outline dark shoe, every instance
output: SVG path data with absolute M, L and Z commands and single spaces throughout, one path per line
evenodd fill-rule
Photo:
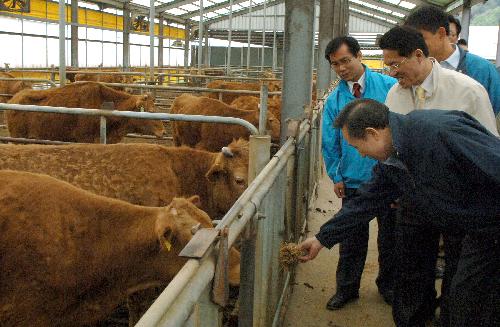
M 345 304 L 359 298 L 359 293 L 347 294 L 336 293 L 336 294 L 331 297 L 326 306 L 327 310 L 336 310 L 340 309 L 345 306 Z
M 394 294 L 392 290 L 388 290 L 384 291 L 379 291 L 382 297 L 387 304 L 391 305 L 393 304 Z

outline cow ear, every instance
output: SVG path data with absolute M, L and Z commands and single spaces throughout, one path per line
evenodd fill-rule
M 197 195 L 193 195 L 195 196 L 192 196 L 186 199 L 190 202 L 193 203 L 196 207 L 201 208 L 201 200 L 199 196 Z
M 155 230 L 162 249 L 168 252 L 170 252 L 173 248 L 175 240 L 174 229 L 172 225 L 167 222 L 170 220 L 168 216 L 173 216 L 177 215 L 177 211 L 175 208 L 171 208 L 168 215 L 165 215 L 161 215 L 157 220 L 155 226 Z
M 221 152 L 220 154 L 218 154 L 214 162 L 205 176 L 209 181 L 213 182 L 220 174 L 224 173 L 225 169 L 224 164 L 224 156 Z

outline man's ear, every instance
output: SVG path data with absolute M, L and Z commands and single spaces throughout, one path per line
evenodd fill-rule
M 363 56 L 361 51 L 358 51 L 357 56 L 356 54 L 356 58 L 360 60 L 361 61 Z
M 370 127 L 369 127 L 365 129 L 365 136 L 371 135 L 372 137 L 377 138 L 381 135 L 380 134 L 378 130 L 374 128 Z
M 440 37 L 441 38 L 448 38 L 448 35 L 446 33 L 446 29 L 443 27 L 439 27 L 437 31 L 436 32 Z

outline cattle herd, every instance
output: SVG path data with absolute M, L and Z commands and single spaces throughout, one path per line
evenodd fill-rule
M 121 304 L 128 303 L 130 324 L 134 324 L 143 312 L 134 312 L 133 297 L 159 286 L 164 287 L 187 261 L 177 255 L 192 237 L 194 225 L 212 229 L 211 219 L 221 218 L 248 186 L 249 132 L 241 126 L 177 121 L 172 124 L 174 146 L 139 143 L 128 144 L 120 143 L 127 133 L 151 134 L 160 137 L 167 133 L 162 121 L 121 118 L 108 118 L 107 140 L 109 144 L 82 144 L 99 142 L 99 117 L 7 110 L 4 114 L 10 137 L 73 142 L 67 145 L 0 145 L 0 326 L 91 326 L 100 324 Z M 0 102 L 74 108 L 100 109 L 105 102 L 112 102 L 115 110 L 157 112 L 151 95 L 136 95 L 100 84 L 108 79 L 102 74 L 97 81 L 89 81 L 85 74 L 77 74 L 74 82 L 62 87 L 36 91 L 23 81 L 0 81 Z M 259 98 L 241 95 L 219 98 L 184 94 L 177 97 L 171 107 L 171 113 L 235 117 L 244 119 L 257 127 L 259 119 Z M 270 96 L 266 128 L 274 141 L 279 139 L 281 98 Z M 239 286 L 240 258 L 239 250 L 232 248 L 229 253 L 229 284 Z M 231 83 L 217 81 L 217 88 L 235 89 Z M 255 85 L 238 83 L 236 89 L 253 89 Z M 14 78 L 9 73 L 0 73 L 0 78 Z

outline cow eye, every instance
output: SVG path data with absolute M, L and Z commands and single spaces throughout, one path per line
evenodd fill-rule
M 245 181 L 243 177 L 235 177 L 236 183 L 240 185 L 242 185 L 246 182 Z

